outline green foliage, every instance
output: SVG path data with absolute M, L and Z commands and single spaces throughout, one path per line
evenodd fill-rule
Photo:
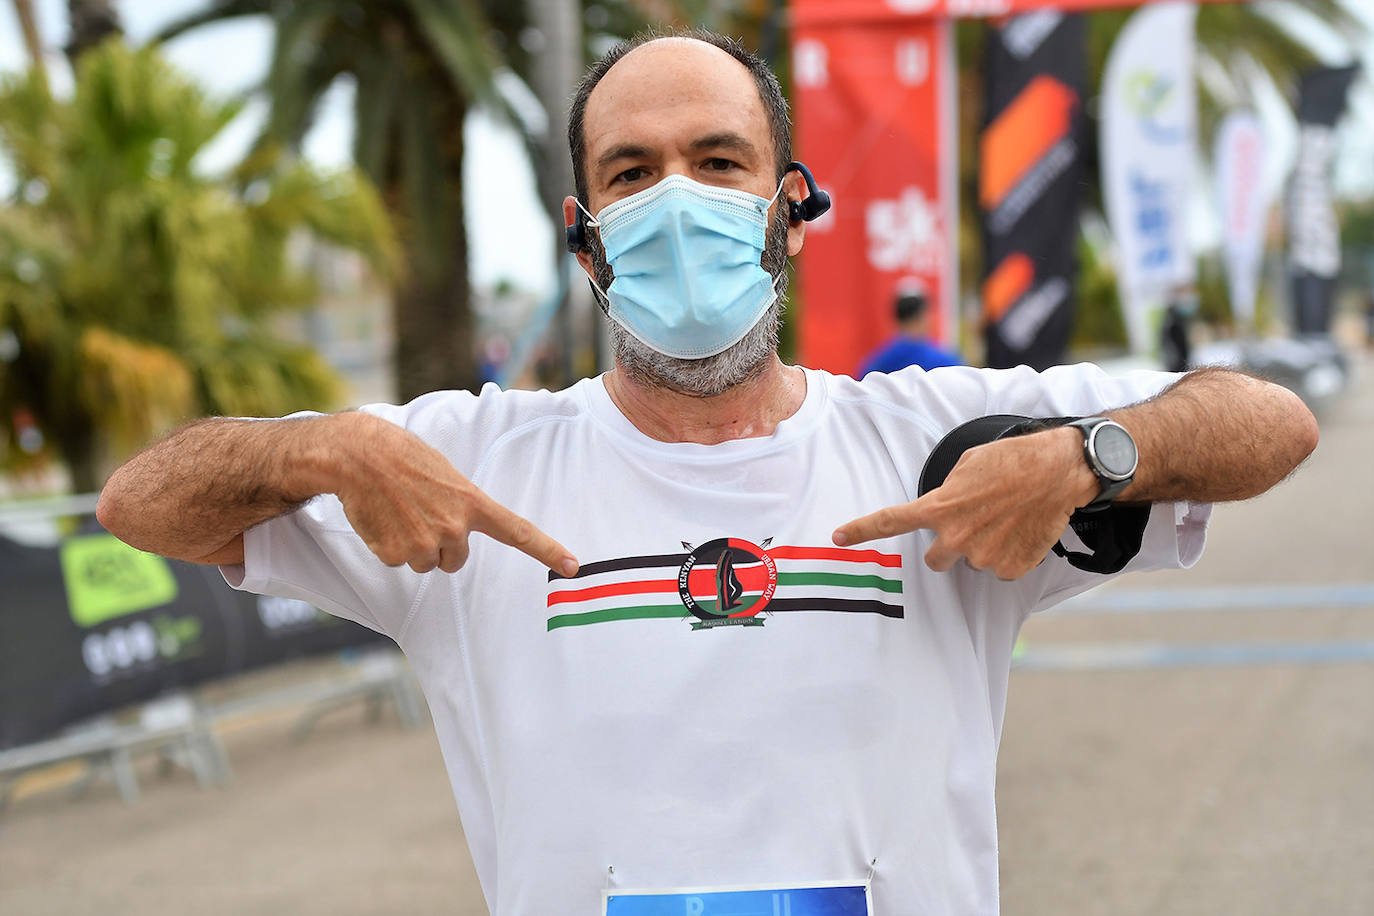
M 1341 207 L 1339 217 L 1341 228 L 1342 243 L 1346 246 L 1355 248 L 1374 249 L 1374 199 L 1367 198 L 1360 200 L 1347 202 Z
M 1119 295 L 1116 274 L 1105 249 L 1095 246 L 1084 237 L 1080 237 L 1078 245 L 1079 273 L 1077 283 L 1077 300 L 1071 344 L 1073 348 L 1109 346 L 1124 348 L 1127 344 L 1127 335 Z
M 15 408 L 26 407 L 69 466 L 80 489 L 98 485 L 95 463 L 102 456 L 119 457 L 180 419 L 207 414 L 275 414 L 332 403 L 340 387 L 335 376 L 313 351 L 278 340 L 269 327 L 274 314 L 314 302 L 315 286 L 311 275 L 288 255 L 289 242 L 302 231 L 363 253 L 384 274 L 394 263 L 394 244 L 380 200 L 364 179 L 352 172 L 324 173 L 274 155 L 258 155 L 227 178 L 206 177 L 194 168 L 195 157 L 232 120 L 239 103 L 212 100 L 151 50 L 132 51 L 113 39 L 82 57 L 71 100 L 53 100 L 31 75 L 0 83 L 0 148 L 17 174 L 17 192 L 0 211 L 0 330 L 17 338 L 19 349 L 0 376 L 0 423 L 12 424 Z
M 1197 320 L 1209 325 L 1218 326 L 1230 326 L 1232 322 L 1229 293 L 1225 268 L 1222 258 L 1215 256 L 1198 258 L 1197 263 L 1197 275 L 1195 284 L 1198 302 Z

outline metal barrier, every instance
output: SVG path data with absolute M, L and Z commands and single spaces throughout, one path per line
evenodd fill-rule
M 191 696 L 178 692 L 142 706 L 136 721 L 121 725 L 108 715 L 74 727 L 59 737 L 0 751 L 0 810 L 8 802 L 14 781 L 26 772 L 73 760 L 86 762 L 88 770 L 78 789 L 83 791 L 101 771 L 109 771 L 122 799 L 128 804 L 139 799 L 139 789 L 132 765 L 134 754 L 156 751 L 168 760 L 188 767 L 202 787 L 223 784 L 230 778 L 229 764 L 219 739 Z
M 157 753 L 167 762 L 187 768 L 202 788 L 227 784 L 233 776 L 229 760 L 216 729 L 221 724 L 294 707 L 304 707 L 289 733 L 290 741 L 303 740 L 325 714 L 360 703 L 367 704 L 370 718 L 378 718 L 385 703 L 393 704 L 402 727 L 415 729 L 428 723 L 427 709 L 417 684 L 402 654 L 393 650 L 377 650 L 334 674 L 209 704 L 187 691 L 172 693 L 142 705 L 133 721 L 121 723 L 112 716 L 103 716 L 71 728 L 58 737 L 0 751 L 0 812 L 10 800 L 16 780 L 26 773 L 68 762 L 83 762 L 88 768 L 76 789 L 79 795 L 99 776 L 108 773 L 125 803 L 136 802 L 141 794 L 132 763 L 135 755 Z

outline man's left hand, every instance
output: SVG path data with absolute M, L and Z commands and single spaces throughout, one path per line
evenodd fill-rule
M 1096 498 L 1101 488 L 1083 458 L 1081 432 L 1062 428 L 983 444 L 965 451 L 942 485 L 913 501 L 884 509 L 842 525 L 832 536 L 836 545 L 847 546 L 924 529 L 934 532 L 934 540 L 924 559 L 934 571 L 948 571 L 961 557 L 975 570 L 990 570 L 1001 579 L 1017 579 L 1036 567 L 1064 533 L 1074 510 Z

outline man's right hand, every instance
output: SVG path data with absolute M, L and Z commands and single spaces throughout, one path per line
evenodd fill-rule
M 404 428 L 368 413 L 350 412 L 330 416 L 276 421 L 208 420 L 189 425 L 153 445 L 114 473 L 102 493 L 96 515 L 107 529 L 135 547 L 171 557 L 202 563 L 233 564 L 243 562 L 243 532 L 255 524 L 285 513 L 316 494 L 337 494 L 353 529 L 380 560 L 391 567 L 407 565 L 418 572 L 459 570 L 469 557 L 469 534 L 479 532 L 517 549 L 563 575 L 575 574 L 578 563 L 568 550 L 532 524 L 490 498 L 456 470 L 441 453 Z
M 455 469 L 442 454 L 409 431 L 369 414 L 349 413 L 334 418 L 346 425 L 343 441 L 350 443 L 350 458 L 338 464 L 339 483 L 333 487 L 354 530 L 381 561 L 392 568 L 404 564 L 421 573 L 437 568 L 452 574 L 464 565 L 469 555 L 468 535 L 476 531 L 517 549 L 564 575 L 576 574 L 577 561 L 567 549 L 524 518 L 496 502 Z

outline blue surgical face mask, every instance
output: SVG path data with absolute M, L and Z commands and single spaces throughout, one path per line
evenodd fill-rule
M 606 206 L 587 225 L 597 227 L 614 279 L 607 290 L 600 290 L 607 301 L 608 316 L 645 345 L 670 357 L 696 359 L 719 354 L 742 339 L 776 300 L 776 281 L 760 265 L 767 237 L 769 200 L 746 192 L 704 185 L 681 175 L 671 175 L 645 190 Z

